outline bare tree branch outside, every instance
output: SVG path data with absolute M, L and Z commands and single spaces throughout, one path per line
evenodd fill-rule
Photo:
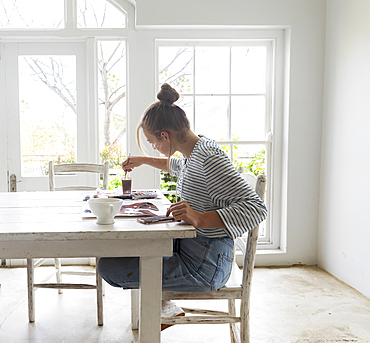
M 108 159 L 111 163 L 112 168 L 120 164 L 119 159 L 126 154 L 122 140 L 126 132 L 126 113 L 122 111 L 122 107 L 118 106 L 126 96 L 126 82 L 125 77 L 120 77 L 115 74 L 121 63 L 125 66 L 126 50 L 124 41 L 110 41 L 110 46 L 108 50 L 104 40 L 97 42 L 98 51 L 99 93 L 99 110 L 104 112 L 102 141 L 100 144 L 100 155 L 102 161 Z M 42 82 L 48 88 L 62 99 L 65 104 L 77 115 L 77 104 L 75 86 L 67 82 L 65 76 L 66 71 L 65 67 L 58 56 L 49 56 L 48 63 L 45 63 L 43 58 L 33 57 L 29 58 L 28 56 L 23 58 L 30 69 L 30 75 Z M 82 25 L 88 26 L 87 15 L 94 18 L 96 27 L 103 27 L 105 23 L 105 19 L 106 3 L 103 13 L 96 13 L 95 9 L 88 1 L 79 2 L 78 10 L 83 19 Z M 2 0 L 1 0 L 0 7 L 4 8 L 5 18 L 1 26 L 6 26 L 11 20 L 12 16 L 16 14 L 21 18 L 21 12 L 18 8 L 17 0 L 14 0 L 12 7 L 5 8 Z M 76 156 L 61 156 L 55 151 L 56 161 L 74 161 Z M 35 141 L 36 137 L 41 137 L 35 131 L 32 140 Z M 22 19 L 25 27 L 29 27 L 29 23 Z M 28 106 L 23 106 L 25 112 Z M 44 144 L 36 144 L 40 147 Z

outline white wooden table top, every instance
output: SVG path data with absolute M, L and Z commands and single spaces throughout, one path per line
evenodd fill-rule
M 88 193 L 91 197 L 94 192 L 82 191 L 46 192 L 28 192 L 0 193 L 0 242 L 8 241 L 62 241 L 87 239 L 92 240 L 152 239 L 171 238 L 192 238 L 196 235 L 193 227 L 184 223 L 178 223 L 174 222 L 149 225 L 138 223 L 135 217 L 116 217 L 113 225 L 98 225 L 95 218 L 82 218 L 82 200 Z
M 87 257 L 95 256 L 102 257 L 140 256 L 140 299 L 139 323 L 140 343 L 160 343 L 160 313 L 162 285 L 162 257 L 172 255 L 172 238 L 193 238 L 196 234 L 195 229 L 189 225 L 175 222 L 146 225 L 137 222 L 136 218 L 126 217 L 116 217 L 113 225 L 96 225 L 96 218 L 82 218 L 83 197 L 94 193 L 85 191 L 79 192 L 71 191 L 59 192 L 34 192 L 0 193 L 0 257 L 5 258 Z

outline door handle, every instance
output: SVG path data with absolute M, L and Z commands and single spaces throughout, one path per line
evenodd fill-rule
M 18 180 L 17 181 L 16 176 L 15 174 L 11 174 L 10 177 L 10 192 L 17 192 L 17 182 L 22 182 L 22 179 Z

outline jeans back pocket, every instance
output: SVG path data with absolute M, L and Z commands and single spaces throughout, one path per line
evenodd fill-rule
M 232 259 L 227 256 L 223 254 L 219 254 L 217 265 L 217 268 L 211 283 L 211 288 L 212 290 L 216 290 L 224 286 L 230 277 L 232 265 Z
M 189 269 L 190 268 L 193 272 L 198 272 L 204 261 L 206 257 L 207 253 L 209 249 L 208 239 L 200 239 L 197 237 L 190 239 L 182 239 L 180 245 L 180 254 L 182 259 Z

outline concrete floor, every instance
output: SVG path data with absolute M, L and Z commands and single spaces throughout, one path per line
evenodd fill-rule
M 289 268 L 256 268 L 252 288 L 251 323 L 251 343 L 310 343 L 333 342 L 370 342 L 370 300 L 324 271 L 317 267 L 293 267 Z M 96 318 L 95 291 L 68 290 L 59 296 L 56 290 L 41 289 L 36 292 L 36 323 L 28 324 L 27 311 L 26 268 L 0 268 L 0 343 L 45 342 L 55 343 L 138 342 L 137 332 L 130 329 L 130 300 L 129 291 L 124 291 L 106 285 L 106 294 L 104 302 L 104 327 L 98 327 Z M 180 325 L 172 327 L 162 332 L 162 343 L 202 343 L 206 342 L 221 343 L 230 342 L 228 326 L 224 325 Z M 226 303 L 220 300 L 213 309 L 226 309 Z M 63 280 L 68 281 L 76 276 L 65 276 Z M 38 268 L 40 273 L 45 273 L 48 268 Z M 197 302 L 196 307 L 200 307 L 205 302 Z M 190 302 L 177 302 L 184 306 Z

